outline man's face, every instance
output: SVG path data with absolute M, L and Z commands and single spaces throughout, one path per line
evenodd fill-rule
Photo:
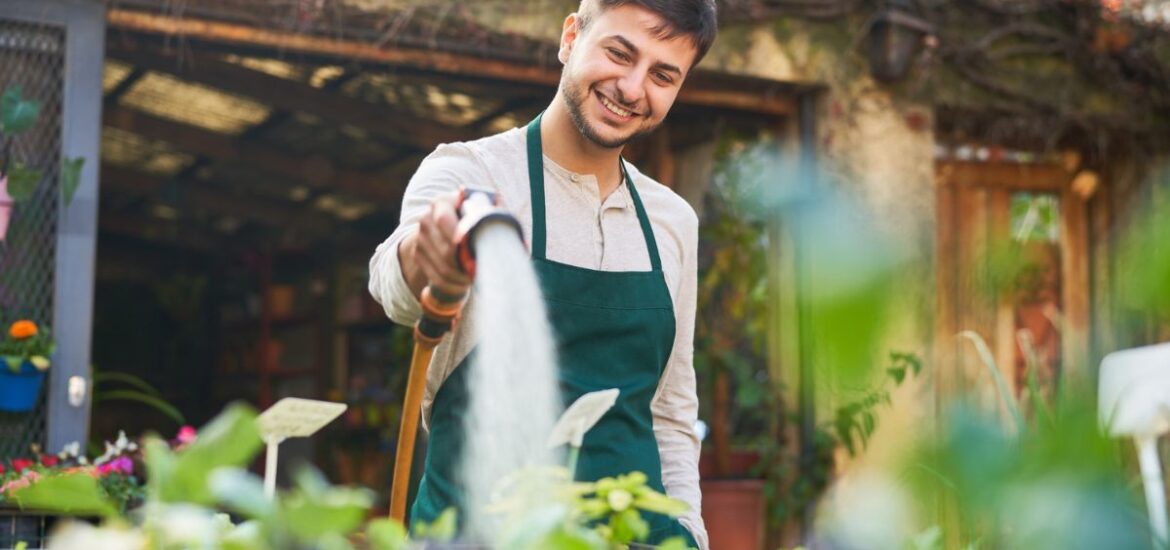
M 633 5 L 624 5 L 595 14 L 584 33 L 579 33 L 573 15 L 568 19 L 562 39 L 560 57 L 565 64 L 561 84 L 561 92 L 575 125 L 585 138 L 601 147 L 618 148 L 635 138 L 652 132 L 664 119 L 675 99 L 697 51 L 688 37 L 681 36 L 666 40 L 656 37 L 652 30 L 663 25 L 661 18 L 653 13 Z

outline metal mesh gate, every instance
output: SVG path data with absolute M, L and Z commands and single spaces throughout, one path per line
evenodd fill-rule
M 30 318 L 40 325 L 52 326 L 56 236 L 58 212 L 64 70 L 65 28 L 53 25 L 33 24 L 5 19 L 0 15 L 0 93 L 12 86 L 21 86 L 23 97 L 37 100 L 41 104 L 40 116 L 35 126 L 11 141 L 10 154 L 43 173 L 34 197 L 17 204 L 14 208 L 6 240 L 0 244 L 0 314 L 6 323 L 16 318 Z M 43 444 L 45 437 L 46 402 L 44 397 L 48 381 L 42 387 L 37 407 L 30 413 L 0 413 L 0 458 L 27 454 L 31 444 Z

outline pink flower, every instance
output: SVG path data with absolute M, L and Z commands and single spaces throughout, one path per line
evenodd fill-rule
M 186 445 L 195 441 L 197 434 L 195 428 L 189 425 L 185 425 L 180 428 L 176 438 L 180 445 Z
M 6 471 L 6 469 L 2 463 L 0 463 L 0 475 L 3 475 Z
M 119 456 L 119 457 L 98 466 L 98 472 L 103 475 L 106 475 L 112 472 L 121 473 L 127 475 L 131 475 L 133 472 L 133 462 L 129 457 L 123 456 Z
M 54 455 L 42 455 L 40 458 L 41 464 L 46 467 L 52 467 L 57 465 L 59 461 L 58 457 Z
M 18 490 L 26 487 L 37 480 L 40 476 L 35 470 L 28 470 L 23 476 L 12 480 L 0 487 L 0 494 L 8 493 L 12 491 Z

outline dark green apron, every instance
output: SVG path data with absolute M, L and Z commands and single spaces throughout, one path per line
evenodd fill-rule
M 635 471 L 646 473 L 650 487 L 663 492 L 659 451 L 653 431 L 651 404 L 674 344 L 675 318 L 657 247 L 648 218 L 631 178 L 622 166 L 650 257 L 651 272 L 612 272 L 591 270 L 547 260 L 545 253 L 546 238 L 543 159 L 539 116 L 527 126 L 527 153 L 532 202 L 532 261 L 540 281 L 557 346 L 561 390 L 566 406 L 585 393 L 612 388 L 620 389 L 619 401 L 585 436 L 576 473 L 577 479 L 590 481 Z M 463 442 L 464 418 L 469 401 L 467 382 L 471 354 L 457 366 L 436 394 L 430 417 L 430 434 L 424 470 L 410 520 L 432 522 L 445 508 L 453 506 L 462 511 L 462 493 L 456 479 Z M 656 544 L 671 536 L 684 536 L 690 546 L 697 546 L 687 530 L 672 518 L 657 514 L 643 513 L 652 528 L 647 543 Z

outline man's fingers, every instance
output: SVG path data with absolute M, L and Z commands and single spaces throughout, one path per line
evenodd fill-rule
M 421 268 L 429 283 L 439 290 L 449 294 L 462 294 L 472 283 L 472 279 L 460 270 L 455 259 L 457 244 L 454 239 L 458 220 L 456 209 L 458 192 L 439 196 L 432 202 L 428 211 L 419 221 L 419 228 L 414 254 L 415 260 Z

